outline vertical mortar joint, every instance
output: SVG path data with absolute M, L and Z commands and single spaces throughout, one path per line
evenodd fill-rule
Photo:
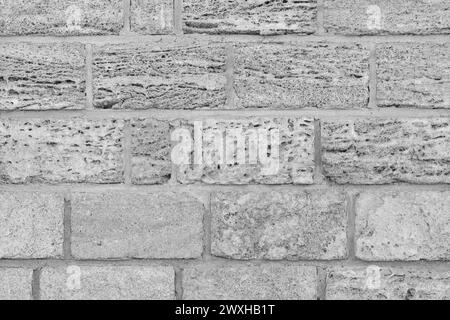
M 93 85 L 93 48 L 92 44 L 86 44 L 85 48 L 86 54 L 86 109 L 89 110 L 94 110 Z
M 377 96 L 377 71 L 376 50 L 376 45 L 377 44 L 374 43 L 370 44 L 369 65 L 369 108 L 373 109 L 378 107 Z
M 183 0 L 173 0 L 173 13 L 174 27 L 174 31 L 175 35 L 182 35 L 183 33 L 183 16 L 182 18 L 183 12 Z
M 131 32 L 131 1 L 134 1 L 132 0 L 123 0 L 123 25 L 120 34 L 127 34 Z
M 325 9 L 324 0 L 318 0 L 317 3 L 317 34 L 319 35 L 323 35 L 326 33 L 324 25 L 324 13 Z
M 38 269 L 34 269 L 32 275 L 32 286 L 31 284 L 32 298 L 34 300 L 39 300 L 41 299 L 40 288 L 40 280 L 41 276 L 42 268 L 36 268 Z
M 226 105 L 227 109 L 235 109 L 235 99 L 236 95 L 234 89 L 234 84 L 235 54 L 235 49 L 233 44 L 226 44 L 226 68 L 225 72 L 226 80 Z
M 314 160 L 315 164 L 314 181 L 315 184 L 324 184 L 325 180 L 323 172 L 322 156 L 321 129 L 321 122 L 319 119 L 315 119 L 314 122 Z
M 72 258 L 71 245 L 72 214 L 71 197 L 67 194 L 64 199 L 64 212 L 63 223 L 64 227 L 63 244 L 63 252 L 64 260 L 69 260 Z
M 124 155 L 123 153 L 124 173 L 124 181 L 126 185 L 132 185 L 132 156 L 131 152 L 132 146 L 132 133 L 131 122 L 128 118 L 125 122 L 124 127 L 124 144 L 123 149 Z
M 183 298 L 183 284 L 182 286 L 183 278 L 183 270 L 179 267 L 174 267 L 175 273 L 175 296 L 176 300 L 182 300 Z

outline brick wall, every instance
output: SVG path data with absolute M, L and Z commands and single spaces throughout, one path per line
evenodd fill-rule
M 446 0 L 303 0 L 299 1 L 139 0 L 0 0 L 0 298 L 14 299 L 450 299 L 450 3 Z M 204 135 L 202 154 L 215 159 L 217 145 L 206 137 L 213 132 L 224 133 L 231 128 L 239 128 L 244 136 L 252 133 L 255 128 L 280 131 L 278 171 L 267 175 L 261 163 L 190 166 L 175 162 L 176 131 Z

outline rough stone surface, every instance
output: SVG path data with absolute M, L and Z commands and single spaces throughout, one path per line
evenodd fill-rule
M 170 130 L 170 126 L 168 121 L 164 121 L 153 119 L 133 119 L 131 122 L 131 155 L 132 153 L 131 167 L 132 182 L 139 185 L 150 184 L 162 184 L 169 181 L 172 173 Z
M 345 258 L 347 256 L 346 241 L 347 220 L 345 195 L 341 193 L 330 191 L 325 195 L 321 191 L 305 192 L 232 192 L 215 193 L 212 197 L 212 255 L 234 259 L 303 260 L 328 260 Z
M 85 66 L 84 49 L 82 45 L 74 43 L 5 43 L 0 43 L 0 110 L 38 110 L 61 109 L 81 109 L 85 107 Z
M 122 150 L 123 120 L 89 120 L 78 118 L 69 120 L 34 120 L 4 119 L 0 121 L 0 183 L 18 184 L 39 183 L 116 183 L 123 182 L 123 167 Z
M 96 0 L 92 1 L 66 0 L 0 0 L 0 35 L 89 35 L 116 34 L 122 29 L 123 21 L 123 0 Z
M 249 108 L 296 109 L 304 108 L 337 109 L 353 109 L 366 107 L 368 103 L 369 51 L 363 45 L 346 43 L 341 44 L 320 42 L 307 42 L 292 44 L 259 44 L 237 45 L 236 49 L 235 76 L 234 87 L 237 97 L 237 106 Z
M 48 258 L 56 258 L 62 256 L 63 246 L 63 228 L 64 198 L 62 195 L 53 193 L 33 193 L 20 191 L 14 192 L 1 191 L 0 194 L 0 258 L 15 259 Z
M 397 192 L 363 193 L 358 198 L 356 206 L 357 217 L 356 222 L 356 253 L 358 258 L 371 261 L 391 261 L 396 260 L 400 261 L 423 260 L 450 260 L 450 192 L 424 191 L 420 192 Z
M 142 266 L 136 267 L 86 267 L 69 266 L 66 268 L 43 268 L 41 276 L 41 300 L 171 300 L 175 299 L 174 276 L 174 271 L 172 267 L 146 267 Z
M 94 104 L 96 108 L 109 109 L 147 109 L 151 108 L 164 109 L 182 109 L 215 108 L 224 106 L 226 101 L 225 52 L 224 47 L 212 45 L 197 45 L 192 42 L 189 46 L 156 42 L 158 43 L 137 43 L 113 44 L 96 47 L 94 51 Z
M 173 0 L 131 0 L 131 27 L 132 31 L 142 34 L 168 34 L 173 32 L 174 23 L 173 18 L 174 17 L 173 10 Z
M 182 183 L 202 182 L 209 184 L 312 184 L 314 173 L 314 123 L 313 119 L 287 118 L 242 118 L 237 120 L 222 120 L 216 119 L 199 121 L 200 126 L 195 123 L 183 121 L 173 124 L 176 129 L 185 129 L 191 132 L 200 127 L 203 137 L 203 157 L 201 164 L 193 163 L 190 152 L 188 161 L 193 165 L 188 165 L 184 162 L 177 167 L 177 180 Z M 181 144 L 181 141 L 174 141 L 175 145 Z M 196 147 L 189 149 L 194 153 Z M 194 134 L 189 138 L 195 138 Z M 202 141 L 199 137 L 196 141 Z
M 84 193 L 72 195 L 72 253 L 75 257 L 83 259 L 141 258 L 197 258 L 201 256 L 203 231 L 202 226 L 203 215 L 205 210 L 203 204 L 197 199 L 187 194 L 177 193 L 140 193 L 127 194 L 115 192 L 110 193 L 90 194 Z
M 233 33 L 260 34 L 264 35 L 293 33 L 300 34 L 310 34 L 315 32 L 317 28 L 316 18 L 317 14 L 317 0 L 283 0 L 285 1 L 243 0 L 224 1 L 222 0 L 211 0 L 206 2 L 203 0 L 184 0 L 184 31 L 188 33 L 196 32 L 203 33 Z
M 419 44 L 417 43 L 392 43 L 377 46 L 377 70 L 378 84 L 377 97 L 379 106 L 384 107 L 392 107 L 435 108 L 450 108 L 450 44 L 434 43 Z
M 341 121 L 327 121 L 322 124 L 323 169 L 326 177 L 332 181 L 341 184 L 385 184 L 399 182 L 430 184 L 450 183 L 450 124 L 447 118 L 439 119 L 372 119 Z
M 450 16 L 448 12 L 450 9 L 450 3 L 446 0 L 404 0 L 400 1 L 384 0 L 325 0 L 324 19 L 324 27 L 326 31 L 333 33 L 352 35 L 399 34 L 446 34 L 450 33 Z
M 11 268 L 0 268 L 0 300 L 32 300 L 32 275 L 33 271 L 31 269 Z
M 327 279 L 326 299 L 331 300 L 450 300 L 450 272 L 444 272 L 428 270 L 414 269 L 390 268 L 382 268 L 375 266 L 366 267 L 347 268 L 338 268 L 330 270 Z
M 183 298 L 187 300 L 303 300 L 315 300 L 317 295 L 316 291 L 317 285 L 317 272 L 315 267 L 275 266 L 268 265 L 255 267 L 248 266 L 212 268 L 205 266 L 193 268 L 189 268 L 183 271 L 183 281 L 184 285 Z

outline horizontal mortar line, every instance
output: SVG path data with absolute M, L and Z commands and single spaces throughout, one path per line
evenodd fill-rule
M 114 35 L 92 36 L 6 36 L 0 37 L 0 39 L 3 43 L 20 42 L 51 43 L 56 43 L 60 42 L 102 44 L 136 42 L 142 43 L 149 42 L 162 42 L 166 41 L 181 44 L 185 43 L 189 45 L 199 44 L 197 42 L 241 42 L 245 43 L 250 42 L 304 42 L 311 41 L 316 42 L 320 41 L 339 42 L 366 42 L 373 43 L 396 42 L 445 42 L 450 41 L 450 34 L 410 35 L 412 34 L 398 35 L 394 34 L 380 35 L 340 35 L 328 33 L 321 35 L 303 35 L 299 34 L 279 35 L 271 35 L 233 34 L 224 35 L 192 34 L 176 35 L 172 34 L 164 35 L 142 35 L 134 34 Z
M 47 119 L 51 118 L 60 119 L 74 118 L 78 117 L 92 119 L 119 119 L 142 118 L 152 117 L 163 119 L 192 119 L 190 120 L 213 119 L 218 116 L 222 119 L 236 119 L 236 117 L 301 117 L 321 119 L 353 119 L 373 117 L 374 118 L 421 118 L 444 117 L 450 117 L 450 109 L 440 109 L 394 108 L 379 108 L 375 109 L 364 109 L 356 110 L 352 109 L 340 110 L 327 109 L 323 110 L 311 109 L 292 109 L 286 110 L 264 109 L 249 109 L 193 110 L 165 110 L 153 109 L 136 111 L 112 110 L 53 110 L 31 111 L 0 111 L 0 118 L 28 118 Z
M 20 191 L 27 192 L 57 192 L 62 194 L 67 192 L 82 193 L 121 192 L 125 194 L 131 194 L 135 192 L 149 193 L 154 192 L 200 192 L 205 193 L 223 191 L 257 192 L 284 191 L 298 191 L 333 190 L 345 192 L 366 191 L 450 191 L 450 184 L 437 184 L 433 185 L 421 184 L 397 184 L 375 185 L 203 185 L 141 185 L 109 185 L 81 184 L 69 185 L 65 184 L 55 185 L 0 185 L 0 191 L 7 192 L 16 192 Z
M 198 267 L 243 267 L 247 266 L 251 267 L 272 266 L 280 266 L 291 267 L 295 266 L 314 267 L 324 267 L 328 268 L 333 267 L 365 267 L 372 266 L 387 267 L 410 268 L 434 270 L 438 269 L 447 270 L 450 266 L 450 261 L 387 261 L 377 262 L 346 260 L 296 260 L 298 261 L 286 260 L 273 261 L 267 260 L 234 260 L 221 258 L 212 256 L 209 260 L 195 259 L 188 260 L 184 259 L 140 259 L 106 260 L 62 260 L 52 259 L 32 260 L 28 259 L 18 260 L 0 260 L 0 268 L 28 268 L 32 269 L 44 267 L 61 267 L 77 265 L 81 267 L 86 266 L 97 266 L 112 267 L 110 266 L 150 267 L 169 266 L 181 268 Z

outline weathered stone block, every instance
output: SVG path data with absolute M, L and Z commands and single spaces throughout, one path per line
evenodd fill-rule
M 183 298 L 187 300 L 315 300 L 317 295 L 316 291 L 317 285 L 317 271 L 315 267 L 276 266 L 267 265 L 255 267 L 248 266 L 234 267 L 226 267 L 212 268 L 207 266 L 187 268 L 183 272 Z
M 76 266 L 69 266 L 66 268 L 43 268 L 41 276 L 41 300 L 171 300 L 175 299 L 174 276 L 174 271 L 172 267 L 114 267 L 104 266 L 100 267 Z
M 330 270 L 328 276 L 327 281 L 326 298 L 329 300 L 450 300 L 450 273 L 430 270 L 418 269 L 388 268 L 382 268 L 375 266 L 371 266 L 367 268 L 362 267 L 348 268 L 338 268 Z
M 181 258 L 197 258 L 201 256 L 203 248 L 202 240 L 203 236 L 202 222 L 205 209 L 203 204 L 197 199 L 187 194 L 177 193 L 144 193 L 140 192 L 131 194 L 115 192 L 111 193 L 78 193 L 72 196 L 72 253 L 76 258 L 85 259 L 143 258 Z
M 37 183 L 116 183 L 123 182 L 123 158 L 122 154 L 123 120 L 90 120 L 75 118 L 70 120 L 4 119 L 0 121 L 0 183 L 20 184 Z
M 0 268 L 0 300 L 32 300 L 32 278 L 33 270 L 29 269 L 15 268 Z
M 273 34 L 285 34 L 289 33 L 304 34 L 310 34 L 316 32 L 317 0 L 303 0 L 299 1 L 295 0 L 273 1 L 253 0 L 249 1 L 245 0 L 226 1 L 220 0 L 211 0 L 206 2 L 202 0 L 184 0 L 184 31 L 190 33 L 194 32 L 205 33 L 235 33 L 260 34 L 264 35 Z
M 131 133 L 132 137 L 131 144 L 131 151 L 132 155 L 131 164 L 132 167 L 131 172 L 133 184 L 162 184 L 169 181 L 172 173 L 171 152 L 170 129 L 170 125 L 168 121 L 152 119 L 133 119 L 131 122 Z
M 174 122 L 173 138 L 178 139 L 174 142 L 173 157 L 177 172 L 177 180 L 182 183 L 202 182 L 209 184 L 312 184 L 314 176 L 314 123 L 313 119 L 289 118 L 242 118 L 237 120 L 215 119 L 189 122 L 185 121 Z M 199 162 L 196 161 L 196 155 L 203 155 Z M 196 130 L 201 133 L 201 137 L 196 137 Z M 181 160 L 177 158 L 178 152 L 185 155 L 180 156 Z M 176 130 L 186 130 L 186 133 Z M 179 137 L 176 133 L 182 133 Z
M 62 195 L 53 193 L 33 193 L 20 191 L 16 192 L 10 192 L 2 191 L 0 194 L 0 258 L 15 259 L 58 258 L 62 256 L 63 250 L 63 236 L 64 230 L 63 225 L 64 203 L 64 198 Z
M 360 259 L 372 261 L 389 261 L 396 260 L 400 261 L 421 260 L 450 260 L 450 192 L 428 191 L 414 192 L 367 192 L 359 195 L 356 205 L 356 254 Z
M 341 184 L 383 184 L 403 182 L 429 184 L 450 183 L 450 128 L 449 119 L 389 119 L 368 119 L 341 121 L 327 121 L 322 124 L 323 167 L 325 176 L 333 182 Z
M 322 191 L 304 192 L 283 191 L 285 192 L 231 192 L 215 193 L 212 197 L 212 255 L 236 259 L 300 260 L 304 259 L 313 260 L 324 260 L 341 259 L 347 257 L 346 240 L 347 221 L 346 204 L 345 194 L 331 191 L 324 196 Z
M 415 43 L 391 43 L 377 46 L 377 62 L 378 68 L 377 75 L 378 79 L 377 98 L 380 107 L 402 107 L 425 108 L 429 109 L 438 108 L 450 109 L 450 45 L 446 43 L 427 43 L 423 44 Z
M 159 42 L 157 43 L 133 43 L 105 45 L 94 49 L 94 104 L 96 108 L 107 109 L 147 109 L 151 108 L 164 109 L 190 109 L 223 107 L 226 101 L 225 52 L 223 47 L 216 45 L 171 45 Z
M 368 89 L 369 71 L 369 50 L 362 45 L 347 43 L 342 44 L 319 42 L 307 42 L 292 44 L 252 44 L 236 46 L 235 79 L 234 86 L 236 93 L 238 106 L 250 108 L 297 109 L 304 108 L 335 109 L 355 109 L 367 107 L 369 95 Z
M 447 14 L 450 9 L 450 3 L 445 0 L 404 0 L 400 1 L 384 0 L 325 0 L 324 19 L 324 27 L 326 31 L 333 33 L 352 35 L 408 34 L 447 34 L 450 30 L 450 16 Z
M 174 23 L 173 0 L 131 0 L 131 27 L 132 31 L 142 34 L 168 34 L 173 32 Z
M 123 22 L 123 0 L 92 0 L 88 1 L 70 0 L 0 0 L 0 35 L 60 35 L 64 36 L 71 35 L 91 35 L 118 34 L 122 28 Z
M 0 110 L 39 110 L 62 109 L 85 109 L 85 65 L 84 48 L 81 44 L 71 43 L 18 43 L 2 42 L 0 46 Z

